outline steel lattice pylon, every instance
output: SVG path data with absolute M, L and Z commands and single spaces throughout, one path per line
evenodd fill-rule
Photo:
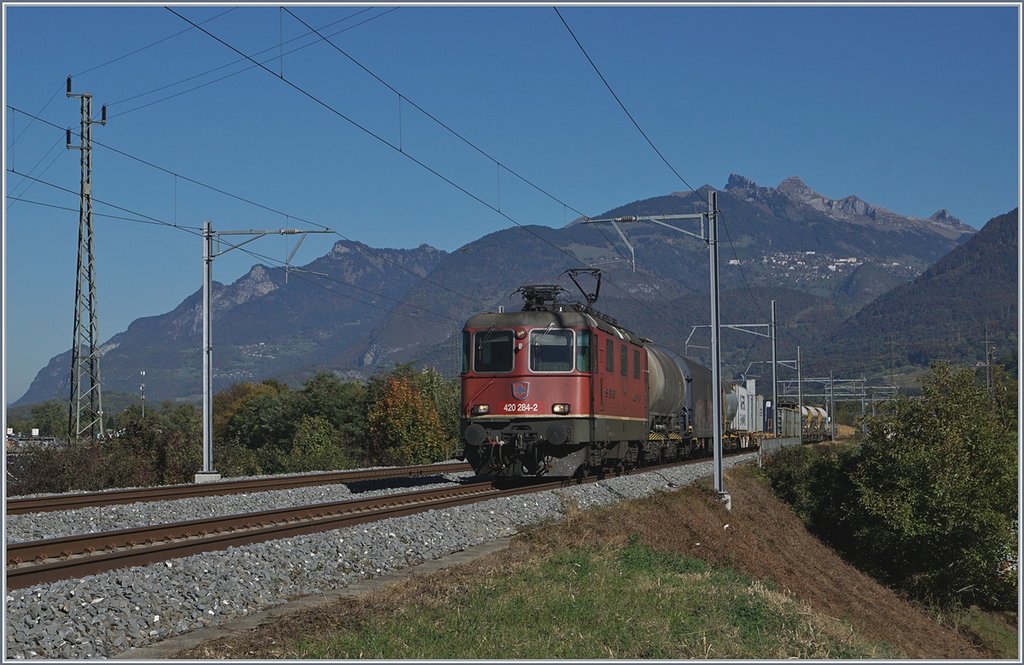
M 105 106 L 102 121 L 93 121 L 91 117 L 92 96 L 87 93 L 71 93 L 71 78 L 67 79 L 67 96 L 81 98 L 81 146 L 71 145 L 71 129 L 67 130 L 67 148 L 80 150 L 81 160 L 80 215 L 71 367 L 68 430 L 69 439 L 76 442 L 83 436 L 102 437 L 104 433 L 100 372 L 100 350 L 96 301 L 94 246 L 91 187 L 91 127 L 94 123 L 105 124 Z

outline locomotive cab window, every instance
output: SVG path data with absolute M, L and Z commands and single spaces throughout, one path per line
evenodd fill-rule
M 590 342 L 591 336 L 589 331 L 585 330 L 577 331 L 576 367 L 579 372 L 590 372 L 591 356 L 591 349 Z
M 476 332 L 474 336 L 475 341 L 473 362 L 474 372 L 510 372 L 513 368 L 513 332 L 509 330 L 497 331 Z
M 530 331 L 530 370 L 536 372 L 568 372 L 573 370 L 574 350 L 573 331 L 561 329 L 544 329 Z

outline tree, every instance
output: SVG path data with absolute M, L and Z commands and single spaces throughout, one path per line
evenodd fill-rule
M 1016 558 L 1018 533 L 1016 382 L 996 367 L 991 391 L 976 379 L 973 368 L 936 364 L 924 380 L 919 397 L 903 397 L 883 409 L 880 415 L 867 419 L 867 431 L 859 447 L 839 452 L 800 449 L 783 451 L 765 469 L 778 495 L 791 504 L 809 528 L 867 573 L 920 599 L 945 604 L 974 602 L 997 608 L 1015 608 L 1017 592 Z
M 294 394 L 291 407 L 296 420 L 310 414 L 321 417 L 336 430 L 336 445 L 342 449 L 344 458 L 357 459 L 365 456 L 367 389 L 365 385 L 353 381 L 343 382 L 333 375 L 326 373 L 320 373 L 308 380 L 302 390 Z
M 426 368 L 414 375 L 414 379 L 419 389 L 427 399 L 431 402 L 438 417 L 446 457 L 451 457 L 457 448 L 459 441 L 459 411 L 461 397 L 459 379 L 446 380 L 435 368 Z
M 995 606 L 1015 604 L 1017 579 L 1000 572 L 1009 551 L 1016 552 L 1017 496 L 1017 418 L 1014 383 L 997 369 L 993 393 L 976 383 L 973 369 L 936 364 L 924 381 L 921 399 L 903 398 L 868 423 L 868 430 L 851 478 L 857 495 L 852 520 L 861 563 L 882 579 L 922 597 L 947 602 L 963 598 Z
M 29 417 L 11 418 L 7 425 L 19 433 L 27 435 L 34 429 L 38 429 L 41 436 L 65 438 L 67 434 L 68 424 L 68 403 L 55 400 L 49 400 L 31 406 Z
M 328 420 L 319 415 L 304 415 L 298 422 L 292 441 L 290 452 L 285 468 L 289 472 L 300 472 L 346 468 L 350 465 L 340 441 L 340 433 Z
M 420 389 L 409 366 L 397 366 L 391 373 L 373 382 L 367 415 L 368 437 L 371 455 L 379 462 L 392 465 L 422 464 L 442 460 L 446 454 L 445 437 L 435 404 Z

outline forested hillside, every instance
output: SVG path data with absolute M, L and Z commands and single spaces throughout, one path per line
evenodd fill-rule
M 926 367 L 936 359 L 972 363 L 985 361 L 985 335 L 996 348 L 995 355 L 1015 369 L 1018 328 L 1018 280 L 1019 210 L 1015 209 L 991 220 L 968 242 L 952 251 L 912 281 L 897 287 L 868 305 L 838 328 L 815 355 L 811 362 L 813 367 L 886 373 L 893 368 L 899 373 L 910 367 Z

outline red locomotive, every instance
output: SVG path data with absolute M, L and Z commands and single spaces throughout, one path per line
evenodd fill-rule
M 463 333 L 463 354 L 461 432 L 465 456 L 479 475 L 505 477 L 529 475 L 574 476 L 591 470 L 624 469 L 690 454 L 696 449 L 709 449 L 712 432 L 711 370 L 666 350 L 653 347 L 651 341 L 635 335 L 592 308 L 600 283 L 600 273 L 596 273 L 598 288 L 586 304 L 558 302 L 561 286 L 535 285 L 519 288 L 524 300 L 523 311 L 477 314 L 466 323 Z

